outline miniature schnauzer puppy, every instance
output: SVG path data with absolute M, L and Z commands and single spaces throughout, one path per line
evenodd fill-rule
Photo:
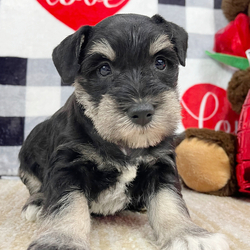
M 75 90 L 64 106 L 49 119 L 36 126 L 27 138 L 19 154 L 20 163 L 20 177 L 30 192 L 30 196 L 22 211 L 28 220 L 39 219 L 41 226 L 37 237 L 27 249 L 32 250 L 89 250 L 90 222 L 91 214 L 109 215 L 127 209 L 147 208 L 150 225 L 152 226 L 159 249 L 172 250 L 229 250 L 228 245 L 222 235 L 210 233 L 194 224 L 191 220 L 182 195 L 175 162 L 174 133 L 180 119 L 180 105 L 177 91 L 178 67 L 185 64 L 188 37 L 184 29 L 156 15 L 151 18 L 145 16 L 132 14 L 123 14 L 109 17 L 93 27 L 84 26 L 61 42 L 53 51 L 53 61 L 64 83 L 74 83 Z

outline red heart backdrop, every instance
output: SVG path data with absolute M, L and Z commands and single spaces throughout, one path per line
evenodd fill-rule
M 199 128 L 209 128 L 215 130 L 221 130 L 230 133 L 236 134 L 237 130 L 237 126 L 239 119 L 239 115 L 232 110 L 229 102 L 227 98 L 226 92 L 224 89 L 212 84 L 204 83 L 200 84 L 194 85 L 187 90 L 183 95 L 181 100 L 182 110 L 182 121 L 184 128 L 194 127 Z
M 80 26 L 85 25 L 95 25 L 103 19 L 116 13 L 130 1 L 128 0 L 37 0 L 43 7 L 45 9 L 56 18 L 62 22 L 66 25 L 75 30 L 77 30 Z

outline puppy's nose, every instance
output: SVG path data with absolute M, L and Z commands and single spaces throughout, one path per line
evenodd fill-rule
M 138 104 L 135 106 L 131 107 L 128 111 L 128 116 L 129 116 L 133 123 L 138 124 L 142 126 L 144 126 L 150 122 L 151 121 L 154 114 L 155 113 L 154 108 L 151 104 Z

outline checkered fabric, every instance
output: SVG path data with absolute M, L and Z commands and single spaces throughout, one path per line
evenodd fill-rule
M 34 126 L 48 117 L 61 107 L 72 92 L 73 88 L 62 83 L 51 59 L 51 53 L 54 46 L 74 31 L 61 23 L 48 13 L 34 0 L 0 0 L 0 7 L 0 175 L 5 176 L 17 175 L 18 167 L 18 153 L 23 142 Z M 205 50 L 212 51 L 215 32 L 228 24 L 220 8 L 222 0 L 159 0 L 158 7 L 158 13 L 168 20 L 174 22 L 186 29 L 189 34 L 189 47 L 187 57 L 187 64 L 185 68 L 181 67 L 179 81 L 181 95 L 188 87 L 201 82 L 211 82 L 225 87 L 231 76 L 231 71 L 221 70 L 222 66 L 212 60 L 205 55 Z M 154 8 L 146 14 L 150 15 Z M 216 74 L 218 68 L 220 73 Z M 184 128 L 180 126 L 180 130 Z

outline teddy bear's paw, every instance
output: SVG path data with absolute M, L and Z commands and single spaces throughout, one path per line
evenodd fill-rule
M 191 234 L 187 233 L 183 235 L 180 235 L 171 240 L 162 248 L 160 249 L 165 250 L 228 250 L 230 249 L 228 244 L 224 236 L 224 235 L 216 233 L 216 234 L 207 233 L 202 236 L 195 236 Z

